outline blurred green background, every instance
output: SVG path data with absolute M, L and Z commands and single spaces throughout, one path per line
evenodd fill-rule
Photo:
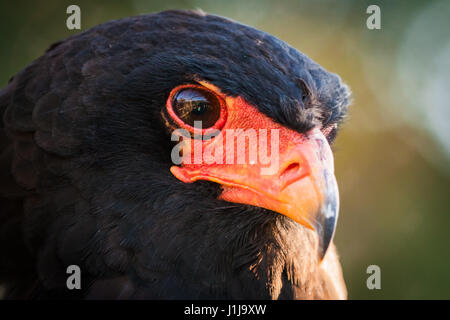
M 335 241 L 339 248 L 350 299 L 450 299 L 450 125 L 450 1 L 443 0 L 433 1 L 280 1 L 258 0 L 208 1 L 204 0 L 168 1 L 135 0 L 121 1 L 0 1 L 0 87 L 4 86 L 10 77 L 43 53 L 51 43 L 79 32 L 66 29 L 66 7 L 72 3 L 81 6 L 82 31 L 108 20 L 169 9 L 200 8 L 207 12 L 225 16 L 271 33 L 300 50 L 332 72 L 338 73 L 353 91 L 354 100 L 348 118 L 334 147 L 337 175 L 341 196 L 341 212 Z M 381 30 L 368 30 L 366 26 L 366 9 L 372 3 L 381 7 Z M 366 268 L 372 264 L 381 266 L 381 290 L 368 290 L 366 286 Z

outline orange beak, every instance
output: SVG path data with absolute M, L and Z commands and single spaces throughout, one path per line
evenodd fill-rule
M 319 129 L 313 129 L 305 135 L 277 124 L 240 98 L 229 98 L 227 102 L 229 113 L 227 123 L 218 137 L 200 142 L 193 139 L 187 141 L 188 149 L 183 151 L 184 156 L 195 149 L 194 143 L 201 143 L 204 150 L 222 148 L 223 157 L 221 163 L 195 161 L 179 166 L 172 166 L 171 171 L 179 180 L 189 183 L 199 180 L 207 180 L 215 182 L 223 186 L 223 190 L 219 198 L 226 201 L 251 205 L 268 209 L 284 215 L 308 228 L 315 230 L 319 237 L 319 255 L 322 260 L 332 239 L 338 215 L 339 201 L 337 185 L 334 173 L 333 156 L 326 137 Z M 227 143 L 231 138 L 225 134 L 226 129 L 239 128 L 244 130 L 236 136 L 244 134 L 246 128 L 271 130 L 270 137 L 265 140 L 272 162 L 268 164 L 267 157 L 254 157 L 252 162 L 252 147 L 249 143 L 243 150 L 248 155 L 246 164 L 238 160 L 239 152 L 234 152 L 233 157 L 226 158 L 232 147 L 236 147 L 235 142 Z M 262 133 L 258 132 L 256 136 L 260 138 Z M 262 139 L 257 140 L 257 144 L 261 143 Z M 279 138 L 279 144 L 274 138 Z M 253 149 L 262 150 L 258 147 Z

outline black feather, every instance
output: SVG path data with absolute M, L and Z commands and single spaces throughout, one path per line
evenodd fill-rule
M 306 268 L 310 258 L 302 254 L 302 245 L 315 245 L 308 231 L 285 217 L 266 210 L 217 200 L 220 188 L 211 181 L 185 185 L 170 174 L 170 139 L 160 114 L 171 89 L 177 85 L 202 79 L 211 82 L 230 95 L 243 97 L 277 122 L 303 133 L 320 124 L 326 126 L 338 124 L 345 116 L 349 93 L 339 77 L 326 71 L 306 56 L 271 35 L 217 16 L 185 11 L 168 11 L 109 22 L 52 45 L 45 54 L 16 75 L 0 93 L 0 110 L 3 115 L 1 152 L 0 281 L 9 286 L 8 297 L 60 298 L 99 297 L 130 298 L 293 298 L 295 285 L 301 283 L 303 291 L 308 292 L 308 283 L 302 283 L 288 265 L 294 261 Z M 83 270 L 83 291 L 66 290 L 66 267 L 77 263 Z M 307 243 L 295 243 L 301 235 L 306 235 Z

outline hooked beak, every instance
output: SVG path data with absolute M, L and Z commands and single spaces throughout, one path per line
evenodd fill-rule
M 319 259 L 323 258 L 333 237 L 338 216 L 339 202 L 338 190 L 334 172 L 333 156 L 327 140 L 323 133 L 317 128 L 304 135 L 284 128 L 281 134 L 287 142 L 279 146 L 279 164 L 275 173 L 266 175 L 261 173 L 263 167 L 260 163 L 252 164 L 214 164 L 171 166 L 171 172 L 180 180 L 188 183 L 200 180 L 209 180 L 223 185 L 223 191 L 219 198 L 231 202 L 252 205 L 268 209 L 284 215 L 308 228 L 315 230 L 319 237 Z

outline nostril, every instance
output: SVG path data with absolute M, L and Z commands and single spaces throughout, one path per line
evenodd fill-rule
M 302 173 L 303 170 L 298 162 L 294 162 L 290 164 L 281 172 L 279 180 L 280 178 L 281 188 L 282 190 L 298 180 L 302 178 L 303 174 Z
M 297 176 L 300 168 L 300 164 L 298 162 L 294 162 L 294 163 L 289 164 L 280 175 L 280 179 L 285 180 L 285 179 L 290 180 L 290 178 Z

